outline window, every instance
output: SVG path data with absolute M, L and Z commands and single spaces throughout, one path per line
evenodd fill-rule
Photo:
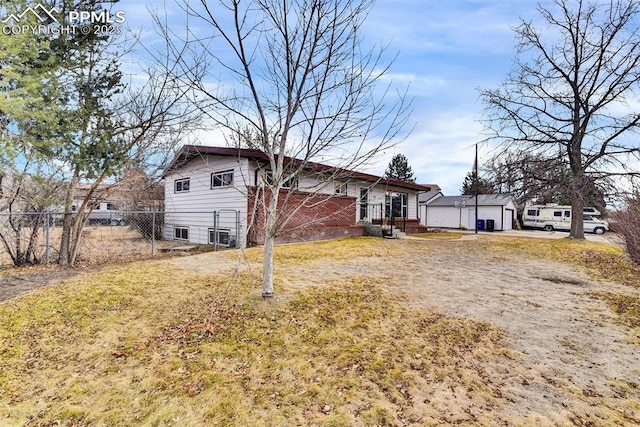
M 571 216 L 571 211 L 567 210 L 565 211 L 564 212 L 564 217 L 566 218 L 570 218 Z
M 220 187 L 233 186 L 233 170 L 227 170 L 229 171 L 217 172 L 212 173 L 211 178 L 211 188 L 216 188 Z
M 183 227 L 178 226 L 174 227 L 174 238 L 177 240 L 189 240 L 189 228 L 187 227 Z
M 539 215 L 539 211 L 536 209 L 531 209 L 527 210 L 527 215 L 530 216 L 537 216 Z
M 293 189 L 297 187 L 297 181 L 293 176 L 289 175 L 285 175 L 283 181 L 283 183 L 282 188 L 289 189 L 289 188 L 293 188 Z M 273 175 L 271 171 L 266 171 L 265 174 L 265 179 L 266 181 L 270 186 L 273 182 Z
M 554 211 L 553 216 L 556 217 L 561 217 L 562 215 L 562 211 Z
M 223 245 L 229 245 L 230 235 L 230 230 L 226 229 L 221 229 L 217 231 L 218 236 L 217 243 Z M 208 241 L 209 245 L 215 243 L 215 232 L 213 228 L 209 228 L 208 231 L 209 236 Z
M 190 187 L 190 178 L 182 178 L 184 179 L 179 179 L 174 181 L 174 190 L 176 193 L 179 192 L 185 192 L 189 191 Z
M 408 193 L 400 193 L 394 192 L 387 195 L 385 199 L 386 201 L 385 212 L 388 217 L 392 216 L 398 218 L 406 218 L 408 214 Z
M 345 182 L 340 182 L 336 181 L 335 184 L 335 194 L 346 195 L 347 193 L 347 183 Z

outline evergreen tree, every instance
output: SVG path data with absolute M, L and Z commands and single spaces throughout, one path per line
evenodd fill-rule
M 472 195 L 476 194 L 475 178 L 473 172 L 468 172 L 464 180 L 461 191 L 461 195 Z M 478 176 L 477 183 L 477 194 L 495 194 L 495 189 L 491 182 Z
M 413 174 L 412 168 L 408 165 L 408 159 L 402 154 L 396 154 L 392 159 L 389 164 L 385 172 L 385 177 L 411 183 L 415 183 L 415 178 Z
M 120 63 L 131 47 L 131 40 L 115 32 L 79 31 L 23 32 L 0 37 L 0 125 L 0 160 L 11 161 L 17 158 L 34 165 L 42 165 L 37 173 L 64 174 L 65 189 L 62 204 L 65 212 L 61 236 L 58 262 L 64 266 L 72 266 L 77 258 L 83 230 L 95 191 L 107 179 L 117 179 L 128 164 L 154 158 L 161 162 L 181 135 L 176 125 L 187 122 L 190 116 L 177 103 L 181 96 L 176 80 L 152 69 L 140 70 L 147 78 L 146 83 L 134 87 L 124 81 Z M 56 0 L 48 3 L 57 21 L 45 25 L 72 26 L 67 10 L 98 14 L 102 12 L 102 2 L 77 0 Z M 76 187 L 81 182 L 91 186 L 74 213 L 72 208 Z M 18 15 L 34 2 L 30 0 L 17 0 L 8 4 L 7 11 Z M 21 25 L 27 18 L 37 25 L 35 14 L 23 14 Z M 172 127 L 177 131 L 170 135 L 168 127 Z M 112 5 L 120 0 L 109 0 Z

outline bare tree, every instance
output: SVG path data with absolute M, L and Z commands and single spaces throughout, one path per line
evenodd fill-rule
M 404 93 L 396 93 L 397 98 L 389 103 L 390 86 L 378 87 L 390 68 L 383 61 L 384 49 L 365 49 L 360 35 L 363 22 L 373 4 L 370 0 L 348 2 L 336 0 L 231 0 L 217 2 L 202 0 L 198 3 L 184 1 L 182 5 L 190 20 L 190 26 L 179 44 L 174 42 L 174 57 L 180 68 L 182 81 L 194 90 L 194 100 L 215 125 L 224 130 L 229 139 L 266 153 L 267 161 L 261 172 L 266 178 L 260 194 L 255 197 L 264 212 L 265 236 L 262 293 L 265 298 L 273 295 L 273 263 L 274 243 L 287 221 L 301 207 L 300 192 L 304 190 L 311 197 L 318 194 L 321 187 L 332 184 L 332 180 L 364 165 L 381 150 L 397 142 L 407 118 L 408 106 Z M 316 188 L 288 189 L 289 184 L 311 169 L 321 180 Z M 172 41 L 180 38 L 165 26 L 165 38 Z M 335 168 L 318 168 L 317 161 L 332 164 Z
M 504 153 L 490 160 L 483 168 L 484 172 L 493 184 L 497 192 L 512 194 L 522 209 L 530 200 L 538 204 L 555 203 L 566 205 L 571 203 L 570 179 L 571 173 L 568 163 L 562 157 L 550 157 L 519 150 Z M 610 196 L 615 195 L 615 190 L 610 179 L 602 179 L 594 180 L 594 176 L 588 175 L 583 197 L 586 206 L 596 207 L 600 212 L 606 212 L 605 193 Z
M 44 227 L 48 227 L 47 221 L 51 221 L 48 210 L 57 205 L 64 183 L 56 173 L 45 173 L 36 166 L 32 166 L 28 161 L 23 164 L 21 170 L 14 166 L 2 171 L 7 175 L 0 182 L 0 242 L 15 266 L 32 265 L 41 263 L 39 247 L 41 232 Z
M 538 27 L 524 19 L 515 30 L 518 42 L 517 55 L 514 69 L 499 89 L 480 91 L 488 107 L 488 125 L 493 137 L 501 141 L 507 149 L 516 147 L 542 158 L 558 157 L 569 165 L 570 173 L 568 184 L 573 214 L 570 237 L 584 239 L 582 219 L 585 193 L 589 183 L 616 176 L 627 176 L 639 173 L 634 163 L 640 158 L 640 145 L 636 135 L 640 121 L 640 115 L 629 105 L 640 87 L 640 36 L 638 32 L 638 20 L 640 16 L 640 3 L 634 0 L 613 0 L 609 2 L 554 0 L 551 6 L 539 6 L 538 10 L 546 25 Z

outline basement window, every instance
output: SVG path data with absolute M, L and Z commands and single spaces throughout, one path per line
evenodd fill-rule
M 217 243 L 223 245 L 229 245 L 230 230 L 226 229 L 218 230 L 217 234 L 218 240 L 217 238 Z M 209 240 L 208 244 L 215 244 L 216 233 L 213 228 L 208 228 Z
M 189 228 L 187 227 L 183 227 L 178 226 L 174 227 L 174 238 L 177 240 L 184 240 L 188 241 L 189 239 Z

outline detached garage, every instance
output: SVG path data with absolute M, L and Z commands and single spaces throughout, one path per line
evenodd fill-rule
M 492 228 L 496 231 L 511 230 L 517 215 L 517 205 L 515 199 L 510 194 L 484 194 L 478 196 L 478 221 L 476 221 L 475 195 L 451 196 L 440 196 L 421 204 L 420 209 L 420 216 L 421 224 L 427 227 L 444 228 L 462 228 L 474 230 L 480 221 L 479 230 L 488 230 Z

